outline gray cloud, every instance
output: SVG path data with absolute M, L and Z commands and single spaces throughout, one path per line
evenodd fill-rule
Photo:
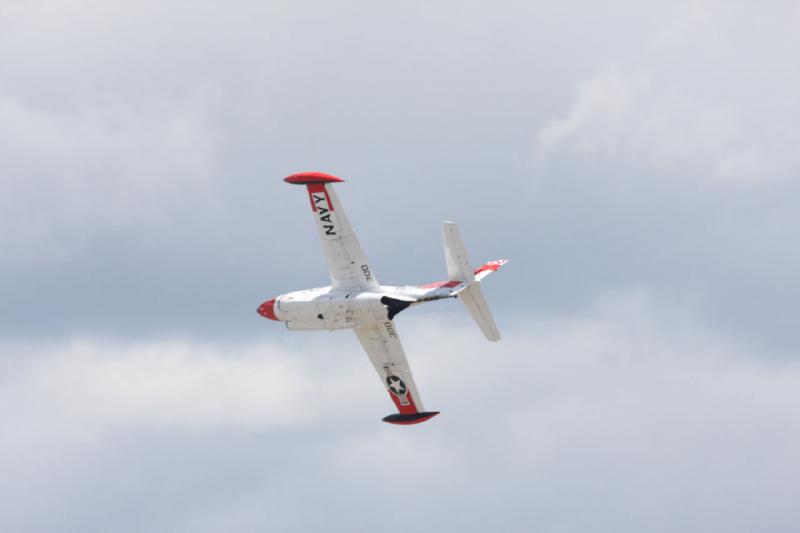
M 790 531 L 797 518 L 791 494 L 798 478 L 797 415 L 792 396 L 797 387 L 798 200 L 798 8 L 788 1 L 759 6 L 703 1 L 663 5 L 506 2 L 488 9 L 480 3 L 262 3 L 117 2 L 109 5 L 40 1 L 0 5 L 0 421 L 8 430 L 0 441 L 0 530 L 220 531 L 281 530 L 452 530 L 637 531 L 646 530 Z M 378 422 L 390 406 L 355 340 L 345 334 L 289 334 L 253 311 L 263 299 L 293 289 L 323 284 L 328 279 L 303 195 L 279 179 L 303 168 L 329 171 L 349 179 L 338 190 L 380 281 L 391 285 L 439 280 L 444 271 L 438 225 L 447 218 L 459 222 L 474 262 L 504 257 L 513 261 L 485 287 L 506 339 L 499 345 L 485 345 L 457 304 L 430 306 L 399 317 L 399 327 L 426 403 L 444 414 L 425 426 L 399 432 Z
M 612 284 L 638 284 L 663 290 L 665 299 L 679 297 L 685 305 L 701 307 L 709 323 L 736 335 L 745 335 L 763 349 L 796 353 L 798 337 L 792 324 L 798 287 L 793 271 L 797 270 L 800 250 L 787 236 L 800 222 L 792 205 L 798 194 L 797 120 L 800 108 L 784 91 L 800 89 L 800 75 L 785 50 L 796 42 L 797 9 L 757 10 L 750 7 L 702 3 L 668 23 L 633 54 L 614 58 L 577 86 L 573 103 L 536 132 L 532 162 L 535 184 L 561 214 L 571 218 L 563 238 L 602 252 L 598 244 L 585 242 L 589 235 L 607 247 L 604 256 L 593 258 L 594 286 L 604 274 Z
M 18 429 L 3 440 L 3 528 L 19 530 L 53 529 L 57 518 L 59 530 L 157 530 L 356 529 L 405 530 L 411 522 L 420 530 L 456 529 L 482 532 L 487 526 L 524 531 L 534 523 L 545 531 L 572 531 L 598 526 L 606 530 L 638 531 L 652 523 L 657 531 L 672 531 L 700 524 L 712 530 L 747 531 L 768 522 L 775 531 L 789 531 L 797 519 L 792 490 L 800 463 L 792 445 L 800 431 L 794 397 L 800 376 L 796 363 L 763 362 L 725 340 L 712 338 L 680 311 L 657 309 L 645 294 L 617 294 L 581 317 L 565 320 L 522 315 L 496 349 L 488 350 L 463 315 L 436 322 L 410 317 L 399 324 L 427 405 L 444 410 L 436 423 L 402 432 L 377 422 L 391 406 L 355 341 L 347 333 L 304 336 L 293 348 L 264 343 L 236 348 L 181 342 L 150 343 L 137 346 L 75 342 L 67 350 L 56 346 L 26 346 L 27 364 L 3 390 L 3 424 Z M 40 507 L 74 506 L 66 516 L 41 515 Z M 100 505 L 88 504 L 102 486 Z
M 28 337 L 99 331 L 129 337 L 180 334 L 235 337 L 251 334 L 252 307 L 271 294 L 324 282 L 326 275 L 301 196 L 279 178 L 302 168 L 326 169 L 351 179 L 340 190 L 380 279 L 390 283 L 426 282 L 442 275 L 437 225 L 445 218 L 461 222 L 476 261 L 506 256 L 515 260 L 514 282 L 499 288 L 508 309 L 530 308 L 575 312 L 608 290 L 648 288 L 708 314 L 709 324 L 766 346 L 792 352 L 798 343 L 791 327 L 798 253 L 789 235 L 798 222 L 792 208 L 797 197 L 795 135 L 797 74 L 786 51 L 795 41 L 796 8 L 776 4 L 773 11 L 708 3 L 679 3 L 660 9 L 622 2 L 601 7 L 510 4 L 491 14 L 476 5 L 445 8 L 420 4 L 387 11 L 355 3 L 331 6 L 240 3 L 236 9 L 140 3 L 79 10 L 44 2 L 10 9 L 4 21 L 2 106 L 2 276 L 2 326 L 5 335 Z M 532 298 L 514 297 L 522 285 Z
M 242 3 L 235 9 L 141 3 L 80 10 L 44 2 L 14 9 L 4 23 L 3 64 L 4 160 L 9 162 L 3 183 L 5 242 L 14 252 L 4 255 L 3 276 L 17 280 L 3 291 L 5 334 L 96 329 L 158 333 L 164 323 L 196 333 L 198 323 L 244 334 L 228 308 L 252 308 L 251 294 L 308 285 L 325 275 L 321 262 L 296 260 L 301 254 L 319 258 L 308 223 L 303 227 L 302 199 L 277 180 L 301 168 L 319 168 L 353 178 L 343 195 L 381 277 L 401 284 L 440 277 L 438 225 L 443 218 L 481 222 L 469 228 L 479 242 L 500 234 L 502 247 L 473 254 L 525 256 L 532 242 L 503 238 L 503 228 L 526 221 L 531 200 L 518 192 L 536 118 L 546 118 L 563 99 L 563 87 L 578 81 L 590 61 L 567 35 L 589 35 L 590 16 L 576 18 L 565 10 L 514 2 L 493 16 L 477 5 L 444 8 L 422 4 L 391 10 L 355 3 L 333 6 Z M 604 30 L 593 38 L 600 57 L 621 34 Z M 634 39 L 652 25 L 651 21 L 622 33 Z M 398 250 L 419 250 L 418 257 L 432 257 L 423 263 Z M 564 57 L 575 58 L 574 71 L 563 71 Z M 619 3 L 619 11 L 640 12 L 633 3 Z M 566 21 L 562 34 L 548 27 Z M 38 311 L 46 300 L 51 312 L 44 316 Z M 293 269 L 277 268 L 291 260 Z

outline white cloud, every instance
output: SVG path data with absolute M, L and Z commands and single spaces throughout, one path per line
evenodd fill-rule
M 392 489 L 400 494 L 425 493 L 421 501 L 403 499 L 403 504 L 425 529 L 436 530 L 443 514 L 453 517 L 457 509 L 463 509 L 462 519 L 452 517 L 451 528 L 473 530 L 505 513 L 512 517 L 505 528 L 519 531 L 534 523 L 543 531 L 582 531 L 594 527 L 606 531 L 640 531 L 649 527 L 659 531 L 675 531 L 700 523 L 715 531 L 748 531 L 765 521 L 784 531 L 788 516 L 795 517 L 792 481 L 800 471 L 800 456 L 790 443 L 800 437 L 800 412 L 793 399 L 800 384 L 800 366 L 790 361 L 768 361 L 710 335 L 683 309 L 663 310 L 643 295 L 613 295 L 584 317 L 565 320 L 522 319 L 499 346 L 484 344 L 476 331 L 453 331 L 452 325 L 438 325 L 450 338 L 434 341 L 421 331 L 413 334 L 429 349 L 413 354 L 416 360 L 434 360 L 425 367 L 428 378 L 421 386 L 429 405 L 444 412 L 427 430 L 434 432 L 381 433 L 356 444 L 348 438 L 335 458 L 333 478 L 356 477 L 354 482 L 372 486 L 369 479 L 392 480 Z M 558 510 L 581 508 L 581 514 Z
M 36 347 L 6 347 L 4 356 L 16 379 L 2 392 L 8 402 L 21 405 L 14 397 L 19 395 L 33 400 L 22 405 L 22 417 L 34 420 L 66 417 L 71 423 L 88 430 L 101 432 L 118 424 L 131 424 L 151 427 L 212 429 L 222 426 L 265 429 L 306 425 L 315 421 L 339 402 L 357 400 L 363 387 L 352 387 L 351 364 L 346 358 L 340 366 L 325 365 L 326 375 L 320 375 L 300 353 L 266 344 L 258 344 L 239 349 L 187 342 L 160 342 L 128 345 L 91 341 L 73 341 L 62 345 L 47 345 Z
M 58 467 L 59 457 L 86 453 L 108 455 L 120 430 L 151 452 L 115 466 L 121 474 L 144 467 L 137 462 L 171 453 L 162 447 L 184 433 L 199 435 L 198 446 L 223 438 L 234 443 L 255 431 L 261 444 L 219 464 L 202 447 L 192 452 L 200 455 L 185 466 L 161 463 L 162 473 L 144 469 L 140 475 L 184 478 L 183 468 L 230 469 L 251 481 L 242 493 L 218 495 L 215 483 L 191 488 L 198 502 L 217 498 L 212 505 L 173 510 L 151 517 L 146 529 L 241 530 L 276 527 L 295 530 L 320 528 L 329 519 L 358 528 L 401 506 L 404 520 L 434 531 L 443 525 L 477 531 L 488 521 L 497 520 L 514 530 L 535 520 L 544 531 L 575 531 L 603 523 L 603 530 L 640 531 L 655 522 L 659 531 L 676 531 L 700 522 L 709 530 L 746 531 L 767 521 L 778 531 L 796 515 L 793 485 L 800 471 L 800 456 L 792 444 L 800 437 L 799 412 L 794 398 L 800 382 L 800 366 L 785 360 L 769 360 L 707 334 L 686 309 L 659 309 L 645 294 L 611 295 L 581 317 L 549 320 L 531 315 L 504 329 L 504 342 L 486 344 L 464 315 L 462 324 L 423 323 L 413 317 L 400 323 L 407 351 L 427 406 L 443 414 L 424 425 L 411 428 L 388 426 L 378 420 L 391 406 L 367 362 L 346 332 L 302 345 L 298 350 L 265 345 L 231 348 L 184 341 L 125 346 L 87 340 L 66 345 L 6 349 L 2 404 L 16 406 L 1 412 L 3 426 L 12 429 L 3 442 L 4 493 L 20 478 L 34 488 L 44 483 L 66 483 L 79 493 L 92 490 L 81 461 Z M 24 450 L 37 450 L 37 464 L 13 459 Z M 33 517 L 23 513 L 2 525 L 13 530 Z M 308 498 L 315 499 L 319 513 L 301 513 Z M 565 504 L 583 509 L 582 513 L 559 513 Z M 16 360 L 26 351 L 27 365 Z
M 191 200 L 199 211 L 213 205 L 212 178 L 217 160 L 216 133 L 207 116 L 212 96 L 199 94 L 178 104 L 172 102 L 150 103 L 139 106 L 99 104 L 71 112 L 58 112 L 26 106 L 23 102 L 0 93 L 0 156 L 5 164 L 0 183 L 0 221 L 5 229 L 0 235 L 0 244 L 15 253 L 6 255 L 6 260 L 30 260 L 74 255 L 83 243 L 104 232 L 169 223 L 174 212 Z
M 589 171 L 611 160 L 621 173 L 626 166 L 659 178 L 722 185 L 728 181 L 758 183 L 794 179 L 800 166 L 800 156 L 794 147 L 800 142 L 795 125 L 800 115 L 800 107 L 793 95 L 800 92 L 800 76 L 785 48 L 796 36 L 797 8 L 788 3 L 773 11 L 713 2 L 700 2 L 688 6 L 684 14 L 669 20 L 639 51 L 626 51 L 577 86 L 573 102 L 563 116 L 549 120 L 535 135 L 534 166 L 539 178 L 558 160 L 578 159 Z
M 619 129 L 624 128 L 634 105 L 633 100 L 646 88 L 646 78 L 641 75 L 626 77 L 617 68 L 613 67 L 605 73 L 585 81 L 578 87 L 575 101 L 565 117 L 552 120 L 536 135 L 536 159 L 540 162 L 544 161 L 561 147 L 565 142 L 572 142 L 577 151 L 593 153 L 598 152 L 602 155 L 614 155 L 619 149 L 619 136 L 623 134 Z M 591 129 L 598 126 L 603 129 L 602 135 Z
M 3 314 L 7 337 L 30 340 L 0 345 L 0 530 L 17 531 L 464 530 L 619 531 L 792 531 L 799 519 L 794 488 L 799 477 L 797 392 L 800 370 L 791 360 L 735 343 L 760 318 L 774 326 L 759 338 L 784 336 L 796 356 L 789 312 L 794 280 L 795 207 L 785 188 L 767 200 L 720 205 L 715 194 L 694 211 L 645 187 L 620 187 L 601 197 L 611 180 L 652 179 L 710 186 L 785 184 L 798 175 L 797 7 L 786 1 L 759 7 L 694 1 L 653 7 L 625 1 L 588 9 L 576 4 L 467 7 L 387 11 L 357 3 L 337 7 L 244 2 L 228 10 L 215 5 L 8 3 L 0 20 L 0 212 L 2 263 L 10 265 Z M 282 174 L 308 165 L 354 172 L 348 207 L 368 221 L 378 204 L 385 222 L 361 227 L 388 272 L 404 283 L 426 245 L 439 254 L 437 239 L 425 239 L 437 206 L 473 222 L 475 243 L 507 249 L 521 269 L 505 304 L 530 310 L 529 294 L 551 291 L 551 298 L 503 329 L 504 342 L 487 345 L 464 313 L 457 324 L 401 314 L 399 327 L 426 406 L 443 414 L 420 427 L 396 428 L 379 422 L 392 405 L 351 334 L 284 334 L 297 344 L 203 342 L 200 338 L 224 339 L 255 292 L 325 275 L 318 251 L 291 229 L 302 198 L 272 197 Z M 487 176 L 514 178 L 510 162 L 523 146 L 535 129 L 537 171 L 543 180 L 577 169 L 598 180 L 594 187 L 571 183 L 534 203 L 514 187 L 487 187 Z M 614 294 L 581 316 L 556 317 L 611 286 L 651 286 L 653 296 Z M 130 339 L 147 320 L 159 323 L 133 343 L 96 338 L 105 327 Z M 685 300 L 715 303 L 701 310 L 665 307 L 671 290 Z M 733 310 L 725 338 L 704 329 L 708 320 Z M 163 341 L 163 332 L 190 331 L 195 339 Z M 572 103 L 560 101 L 566 85 L 579 78 Z M 56 331 L 83 332 L 79 340 L 58 343 Z M 414 217 L 401 197 L 417 199 Z

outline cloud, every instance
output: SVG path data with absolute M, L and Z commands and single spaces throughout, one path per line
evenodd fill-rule
M 490 522 L 503 529 L 522 530 L 535 523 L 543 531 L 579 531 L 598 526 L 602 531 L 639 531 L 655 523 L 659 531 L 675 531 L 694 523 L 704 523 L 712 530 L 747 531 L 765 519 L 781 529 L 793 513 L 791 475 L 775 476 L 775 472 L 798 472 L 800 459 L 788 443 L 800 433 L 793 397 L 800 375 L 797 363 L 771 363 L 707 334 L 685 309 L 658 309 L 646 295 L 612 295 L 584 316 L 561 321 L 524 317 L 497 347 L 485 345 L 474 330 L 449 331 L 446 351 L 434 342 L 430 350 L 414 351 L 414 361 L 429 361 L 421 387 L 429 406 L 443 409 L 442 421 L 427 428 L 432 433 L 385 434 L 356 443 L 348 438 L 324 464 L 334 479 L 350 476 L 357 499 L 367 498 L 376 485 L 391 480 L 391 489 L 422 530 L 448 528 L 480 531 Z M 391 516 L 390 504 L 380 505 L 379 511 Z M 429 342 L 424 330 L 412 334 Z
M 489 521 L 510 530 L 535 522 L 545 531 L 574 531 L 602 523 L 601 530 L 638 531 L 655 521 L 658 531 L 673 531 L 698 522 L 713 530 L 746 531 L 767 521 L 779 532 L 796 517 L 792 486 L 800 467 L 793 445 L 800 434 L 794 396 L 800 381 L 800 367 L 794 362 L 768 360 L 706 333 L 689 309 L 662 309 L 646 293 L 612 294 L 581 316 L 561 320 L 528 315 L 505 329 L 505 341 L 488 345 L 464 315 L 462 325 L 401 318 L 400 331 L 426 405 L 444 412 L 437 419 L 415 428 L 389 427 L 378 420 L 391 406 L 371 368 L 347 333 L 333 334 L 323 342 L 304 336 L 297 350 L 261 344 L 236 348 L 184 342 L 122 346 L 88 340 L 64 346 L 27 347 L 29 366 L 9 376 L 15 386 L 3 388 L 3 404 L 19 406 L 2 414 L 4 426 L 16 428 L 4 441 L 4 491 L 21 478 L 33 489 L 46 483 L 66 484 L 78 495 L 90 496 L 94 482 L 82 456 L 133 440 L 141 451 L 106 451 L 100 461 L 124 477 L 138 471 L 144 482 L 125 489 L 125 499 L 136 503 L 151 489 L 156 498 L 176 499 L 172 481 L 158 489 L 149 485 L 158 477 L 180 479 L 196 468 L 208 476 L 230 471 L 226 485 L 241 487 L 232 493 L 223 493 L 215 482 L 192 487 L 192 500 L 209 504 L 154 509 L 140 524 L 119 530 L 251 530 L 261 528 L 314 529 L 332 521 L 345 530 L 380 522 L 382 531 L 398 531 L 412 522 L 425 532 L 446 527 L 480 532 Z M 60 457 L 75 456 L 77 466 L 38 470 L 31 461 L 15 461 L 26 448 L 38 450 L 38 464 L 55 464 Z M 17 531 L 42 520 L 30 514 L 6 512 L 3 527 Z M 105 515 L 92 512 L 69 523 L 67 529 L 108 526 Z M 172 443 L 186 442 L 186 458 L 171 465 Z M 237 457 L 226 454 L 211 444 L 220 438 L 242 451 Z M 309 497 L 315 501 L 315 512 L 301 512 Z M 160 470 L 144 469 L 143 461 L 155 461 Z M 382 520 L 402 517 L 396 528 Z M 583 508 L 583 513 L 566 512 L 564 506 Z
M 776 279 L 774 268 L 793 272 L 800 256 L 781 234 L 796 223 L 791 182 L 796 163 L 796 76 L 781 50 L 793 49 L 793 6 L 783 2 L 752 16 L 746 7 L 692 1 L 645 7 L 626 0 L 600 6 L 509 3 L 493 11 L 480 5 L 379 9 L 356 1 L 343 6 L 242 2 L 231 9 L 145 2 L 78 8 L 46 1 L 12 5 L 2 23 L 0 113 L 0 275 L 15 282 L 0 286 L 0 335 L 19 339 L 105 333 L 130 338 L 182 335 L 239 338 L 249 334 L 253 303 L 281 292 L 325 282 L 327 274 L 300 191 L 285 188 L 280 177 L 303 168 L 318 168 L 345 176 L 340 194 L 379 279 L 389 284 L 423 283 L 442 275 L 437 225 L 445 218 L 459 221 L 474 259 L 510 256 L 521 268 L 505 294 L 516 311 L 535 306 L 579 308 L 601 291 L 642 286 L 672 294 L 687 290 L 692 298 L 723 298 L 756 279 Z M 513 293 L 530 279 L 547 279 L 534 303 L 519 304 Z M 737 254 L 748 266 L 723 283 L 715 270 L 736 271 L 727 258 Z M 526 191 L 531 156 L 541 188 Z M 776 285 L 794 287 L 794 277 L 783 273 Z M 766 298 L 780 307 L 782 293 Z M 787 336 L 771 330 L 762 339 Z
M 554 233 L 551 255 L 559 257 L 562 263 L 543 274 L 545 279 L 558 279 L 569 268 L 572 283 L 559 288 L 558 293 L 599 294 L 604 290 L 646 288 L 660 293 L 659 300 L 676 304 L 691 301 L 705 314 L 705 322 L 723 334 L 760 347 L 766 353 L 795 354 L 798 340 L 788 318 L 797 313 L 793 302 L 800 286 L 783 268 L 797 269 L 800 258 L 798 247 L 786 240 L 786 228 L 800 226 L 800 218 L 793 207 L 800 189 L 797 121 L 800 116 L 798 100 L 789 95 L 800 92 L 800 75 L 787 51 L 797 44 L 798 9 L 794 4 L 779 2 L 767 9 L 714 2 L 675 4 L 675 12 L 662 18 L 660 26 L 639 41 L 615 49 L 573 85 L 570 100 L 537 125 L 531 141 L 530 178 L 543 233 Z
M 645 89 L 646 83 L 643 75 L 626 77 L 614 67 L 608 72 L 597 76 L 581 83 L 577 90 L 577 96 L 571 108 L 565 117 L 552 120 L 537 133 L 536 146 L 536 160 L 541 163 L 564 144 L 572 142 L 578 151 L 593 153 L 598 152 L 602 155 L 613 155 L 620 149 L 616 144 L 621 133 L 617 130 L 626 126 L 625 122 L 632 110 L 634 98 Z M 593 128 L 602 129 L 602 132 L 592 131 Z
M 4 261 L 40 262 L 75 258 L 93 239 L 112 233 L 146 231 L 153 226 L 168 224 L 187 199 L 206 211 L 213 205 L 213 187 L 211 181 L 217 160 L 213 127 L 209 126 L 205 109 L 210 98 L 202 95 L 188 99 L 177 106 L 165 103 L 140 106 L 100 104 L 78 113 L 49 111 L 26 106 L 22 101 L 0 94 L 0 154 L 3 158 L 5 171 L 0 182 L 0 210 L 5 231 L 0 234 L 0 245 L 10 252 Z
M 296 351 L 265 344 L 257 344 L 239 348 L 181 341 L 135 344 L 76 340 L 63 345 L 23 346 L 6 346 L 3 351 L 8 365 L 14 357 L 24 357 L 26 361 L 10 368 L 14 379 L 4 394 L 12 397 L 18 393 L 34 399 L 35 415 L 50 418 L 55 410 L 86 429 L 99 430 L 118 424 L 143 424 L 150 427 L 213 429 L 228 426 L 267 430 L 309 424 L 318 419 L 330 409 L 329 397 L 351 401 L 357 400 L 362 387 L 351 388 L 352 360 L 344 359 L 341 365 L 325 365 L 325 375 L 321 375 Z
M 623 53 L 576 86 L 573 101 L 563 116 L 552 119 L 536 132 L 534 165 L 539 175 L 560 158 L 576 158 L 592 169 L 591 162 L 612 163 L 621 169 L 627 166 L 660 179 L 676 179 L 722 186 L 728 181 L 757 184 L 796 179 L 800 158 L 792 147 L 799 139 L 791 117 L 800 117 L 800 106 L 788 94 L 800 90 L 800 75 L 792 68 L 790 56 L 782 53 L 798 19 L 797 8 L 785 5 L 783 10 L 754 10 L 744 5 L 735 6 L 714 2 L 699 2 L 686 9 L 683 16 L 673 17 L 634 54 Z
M 600 161 L 606 164 L 632 165 L 636 170 L 653 173 L 659 177 L 669 174 L 677 178 L 720 184 L 727 180 L 755 182 L 790 179 L 800 162 L 782 141 L 775 143 L 762 137 L 764 124 L 760 124 L 757 135 L 752 131 L 756 124 L 749 123 L 736 103 L 713 98 L 705 99 L 693 94 L 686 81 L 672 80 L 638 67 L 611 67 L 582 82 L 576 90 L 577 95 L 565 117 L 550 120 L 536 135 L 534 162 L 538 172 L 543 172 L 550 159 L 557 156 Z
M 0 21 L 0 274 L 0 425 L 0 529 L 12 531 L 285 531 L 332 530 L 750 531 L 792 531 L 798 520 L 794 489 L 798 478 L 797 347 L 797 173 L 798 9 L 791 1 L 756 6 L 693 0 L 653 6 L 625 0 L 598 5 L 510 2 L 495 6 L 442 4 L 378 8 L 363 2 L 339 4 L 238 2 L 230 6 L 148 2 L 80 6 L 46 1 L 8 4 Z M 442 274 L 438 221 L 458 219 L 474 259 L 508 257 L 514 260 L 487 292 L 505 336 L 501 344 L 487 344 L 455 302 L 399 316 L 397 323 L 426 404 L 443 415 L 417 428 L 395 428 L 379 422 L 393 407 L 350 333 L 291 334 L 275 328 L 265 343 L 254 307 L 265 298 L 328 279 L 301 191 L 284 188 L 279 177 L 311 167 L 349 178 L 339 191 L 380 280 L 389 283 L 427 282 Z M 525 190 L 533 173 L 539 188 Z

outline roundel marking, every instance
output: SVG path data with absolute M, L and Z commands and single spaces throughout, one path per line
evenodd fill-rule
M 386 379 L 387 384 L 389 389 L 394 393 L 399 396 L 403 395 L 407 392 L 407 388 L 405 384 L 398 376 L 394 375 L 389 375 Z

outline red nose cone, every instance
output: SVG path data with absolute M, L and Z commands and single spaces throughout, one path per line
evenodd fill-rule
M 265 302 L 259 306 L 257 312 L 266 318 L 277 321 L 279 320 L 275 314 L 274 310 L 275 302 L 275 298 Z

